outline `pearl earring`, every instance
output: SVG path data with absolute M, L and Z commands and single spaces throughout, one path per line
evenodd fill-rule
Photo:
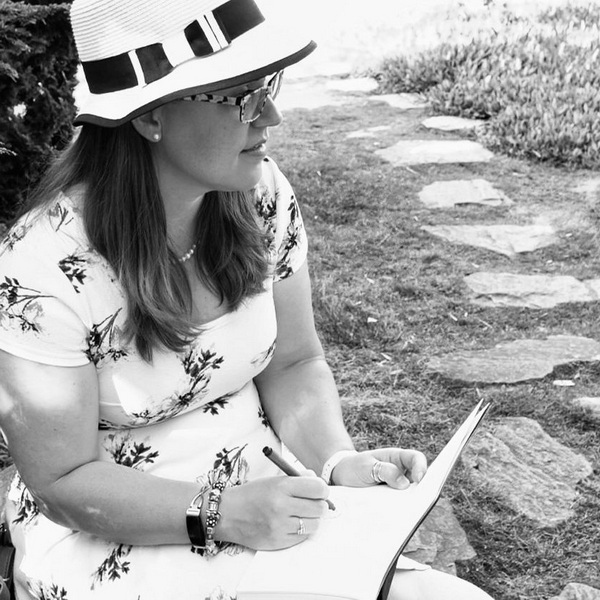
M 153 141 L 157 142 L 160 141 L 161 137 L 162 136 L 158 133 L 154 133 L 152 137 L 153 137 Z

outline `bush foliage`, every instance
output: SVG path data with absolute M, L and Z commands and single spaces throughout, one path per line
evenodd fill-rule
M 600 70 L 598 66 L 600 55 L 600 6 L 591 4 L 587 6 L 567 6 L 545 10 L 534 19 L 516 16 L 504 10 L 494 22 L 501 25 L 483 30 L 467 44 L 446 42 L 415 57 L 399 57 L 386 60 L 376 75 L 384 91 L 425 93 L 436 113 L 485 119 L 489 121 L 481 131 L 482 141 L 489 147 L 512 156 L 530 158 L 558 165 L 591 168 L 600 167 Z
M 2 183 L 0 190 L 0 221 L 11 217 L 27 192 L 28 188 L 35 183 L 53 151 L 62 147 L 70 137 L 75 110 L 72 94 L 77 66 L 77 59 L 69 21 L 69 4 L 11 2 L 0 0 L 0 32 L 3 42 L 0 52 L 0 149 L 0 176 Z

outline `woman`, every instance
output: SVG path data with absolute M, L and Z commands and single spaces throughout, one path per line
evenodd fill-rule
M 255 550 L 286 548 L 313 535 L 327 509 L 327 483 L 360 486 L 384 483 L 399 489 L 421 478 L 427 466 L 421 452 L 393 449 L 356 453 L 342 422 L 336 388 L 314 328 L 303 226 L 292 189 L 266 153 L 269 128 L 282 122 L 274 103 L 281 81 L 281 70 L 310 54 L 315 44 L 265 18 L 252 0 L 178 0 L 168 3 L 143 0 L 74 0 L 72 11 L 73 28 L 89 91 L 76 122 L 82 129 L 51 169 L 29 207 L 5 238 L 0 264 L 4 281 L 0 286 L 0 420 L 18 471 L 8 496 L 7 517 L 17 551 L 16 582 L 18 599 L 230 599 Z M 435 598 L 487 596 L 469 584 L 401 558 L 393 598 Z M 281 439 L 312 473 L 287 478 L 261 454 L 263 446 L 281 447 Z

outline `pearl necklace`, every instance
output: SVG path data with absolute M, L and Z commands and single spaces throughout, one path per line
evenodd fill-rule
M 196 249 L 197 243 L 194 243 L 190 249 L 184 254 L 178 258 L 178 259 L 180 263 L 184 263 L 188 261 L 194 254 Z

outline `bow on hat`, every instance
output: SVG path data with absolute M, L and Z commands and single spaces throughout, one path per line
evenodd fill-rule
M 208 56 L 225 48 L 236 38 L 252 29 L 264 21 L 264 17 L 253 0 L 230 0 L 224 4 L 200 16 L 181 31 L 164 41 L 155 43 L 107 58 L 98 60 L 84 61 L 82 65 L 90 91 L 95 94 L 111 93 L 151 83 L 168 75 L 175 67 L 192 58 Z

